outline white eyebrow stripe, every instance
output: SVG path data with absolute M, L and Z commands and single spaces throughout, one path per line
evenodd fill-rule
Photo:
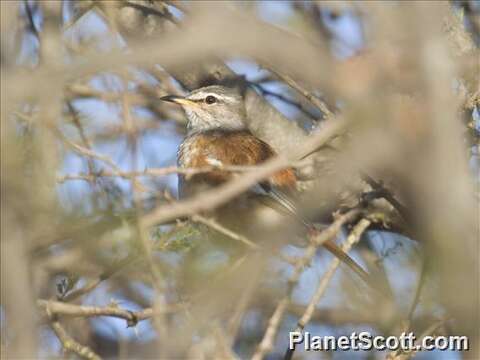
M 218 99 L 228 101 L 234 101 L 235 99 L 235 97 L 230 96 L 222 94 L 215 93 L 209 92 L 211 93 L 197 93 L 191 96 L 190 99 L 193 100 L 202 100 L 206 98 L 208 96 L 213 96 L 217 98 Z

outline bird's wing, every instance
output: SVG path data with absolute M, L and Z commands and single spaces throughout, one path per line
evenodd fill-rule
M 289 214 L 296 219 L 308 229 L 311 233 L 315 234 L 318 230 L 314 223 L 302 216 L 291 197 L 286 194 L 280 189 L 269 186 L 262 186 L 266 193 Z M 352 270 L 368 285 L 372 288 L 381 292 L 381 293 L 388 294 L 388 292 L 378 288 L 377 284 L 373 283 L 370 274 L 367 272 L 332 240 L 328 240 L 322 244 L 329 252 L 345 264 Z M 270 206 L 268 202 L 263 202 L 266 203 Z
M 195 156 L 190 156 L 182 165 L 188 167 L 200 167 L 213 164 L 212 162 L 221 166 L 237 165 L 244 166 L 259 165 L 277 155 L 272 147 L 246 130 L 236 131 L 213 130 L 198 134 L 191 138 L 189 142 L 184 142 L 184 151 L 188 146 L 202 150 L 195 152 Z M 275 203 L 281 206 L 272 206 L 267 203 L 268 206 L 282 209 L 303 224 L 309 232 L 318 231 L 314 224 L 302 216 L 290 194 L 295 192 L 295 187 L 297 180 L 294 169 L 286 168 L 272 175 L 269 179 L 254 187 L 250 190 L 273 199 Z M 368 273 L 337 245 L 332 241 L 323 244 L 325 248 L 347 265 L 366 282 L 370 284 Z M 230 180 L 232 173 L 219 169 L 206 174 L 194 175 L 189 182 L 197 180 L 215 185 Z

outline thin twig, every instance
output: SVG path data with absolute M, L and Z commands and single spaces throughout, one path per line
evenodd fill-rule
M 322 130 L 310 136 L 296 151 L 292 151 L 287 158 L 286 154 L 280 155 L 264 163 L 264 165 L 255 172 L 250 172 L 230 181 L 225 184 L 199 194 L 193 197 L 171 204 L 160 206 L 150 213 L 146 214 L 144 220 L 146 226 L 150 226 L 179 218 L 185 216 L 190 216 L 200 212 L 213 209 L 222 205 L 248 189 L 253 185 L 261 181 L 276 172 L 288 166 L 291 162 L 300 159 L 306 154 L 328 142 L 332 137 L 336 136 L 345 129 L 347 122 L 338 120 L 340 121 L 328 122 Z
M 140 11 L 141 11 L 144 16 L 153 15 L 155 15 L 166 19 L 178 26 L 179 22 L 175 19 L 166 6 L 163 3 L 163 11 L 158 10 L 153 7 L 146 6 L 139 3 L 134 3 L 129 1 L 125 1 L 119 6 L 135 8 Z
M 130 180 L 132 184 L 132 188 L 135 211 L 136 219 L 135 223 L 138 236 L 140 240 L 140 245 L 144 253 L 152 279 L 152 287 L 154 291 L 154 297 L 153 306 L 154 310 L 160 314 L 165 307 L 164 297 L 162 291 L 164 281 L 163 277 L 158 268 L 153 261 L 151 240 L 148 234 L 147 228 L 142 219 L 143 212 L 142 201 L 139 192 L 141 184 L 138 182 L 136 177 L 132 176 Z M 138 168 L 137 159 L 137 152 L 138 148 L 135 125 L 131 116 L 130 105 L 127 94 L 125 93 L 122 100 L 122 110 L 125 127 L 128 131 L 128 139 L 132 152 L 131 156 L 132 162 L 131 166 L 134 171 Z M 166 323 L 162 317 L 155 317 L 153 322 L 160 339 L 164 340 L 167 335 Z M 165 357 L 165 345 L 158 348 L 160 357 Z M 127 88 L 127 80 L 125 79 L 125 88 Z
M 336 270 L 341 263 L 338 258 L 334 258 L 331 262 L 327 271 L 318 285 L 317 290 L 311 299 L 304 313 L 298 322 L 298 327 L 301 331 L 307 325 L 311 318 L 316 306 L 323 295 Z M 354 227 L 341 247 L 344 252 L 346 253 L 360 240 L 361 236 L 371 223 L 368 219 L 361 219 Z
M 230 347 L 234 346 L 233 345 L 243 317 L 258 285 L 260 280 L 260 276 L 256 276 L 251 279 L 247 279 L 247 283 L 229 322 L 226 331 Z M 257 256 L 253 260 L 254 263 L 259 263 L 261 260 L 261 254 L 258 253 L 253 256 Z
M 415 354 L 424 349 L 418 349 L 409 350 L 405 351 L 402 349 L 395 351 L 390 352 L 386 357 L 387 360 L 408 360 L 412 358 Z M 418 341 L 423 342 L 423 339 L 427 336 L 431 336 L 442 326 L 447 322 L 448 318 L 434 322 L 431 326 L 429 326 L 420 336 Z
M 290 296 L 286 296 L 281 299 L 276 308 L 273 314 L 269 320 L 267 328 L 265 332 L 262 340 L 252 358 L 252 360 L 259 360 L 263 359 L 266 354 L 272 349 L 274 341 L 276 337 L 277 332 L 281 322 L 290 302 Z
M 57 176 L 57 182 L 62 183 L 68 180 L 82 180 L 89 181 L 95 177 L 120 177 L 125 179 L 129 179 L 132 177 L 153 177 L 164 176 L 172 174 L 181 174 L 189 176 L 206 173 L 219 170 L 233 172 L 246 172 L 253 171 L 259 168 L 259 166 L 208 166 L 196 168 L 183 168 L 175 166 L 168 166 L 170 167 L 158 168 L 151 168 L 140 171 L 128 171 L 128 172 L 119 170 L 115 171 L 109 171 L 101 170 L 94 174 L 82 173 L 61 175 Z
M 401 203 L 396 198 L 391 191 L 367 174 L 363 173 L 362 176 L 363 180 L 369 184 L 375 191 L 379 191 L 384 199 L 391 203 L 394 206 L 405 221 L 409 221 L 409 212 L 407 208 Z
M 40 41 L 40 36 L 37 28 L 34 22 L 32 10 L 28 1 L 24 0 L 24 5 L 26 14 L 28 19 L 29 27 L 29 28 L 39 41 Z
M 98 278 L 93 279 L 81 288 L 71 291 L 60 299 L 65 302 L 69 302 L 83 295 L 88 293 L 94 289 L 103 281 L 109 278 L 125 267 L 140 259 L 140 257 L 136 255 L 130 255 L 119 261 L 114 264 L 108 269 L 98 276 Z
M 334 113 L 331 111 L 326 103 L 308 91 L 300 84 L 291 77 L 287 75 L 269 68 L 268 70 L 281 80 L 294 89 L 312 104 L 320 110 L 324 115 L 325 119 L 331 119 L 334 117 Z
M 279 100 L 295 107 L 307 116 L 312 119 L 316 120 L 318 118 L 313 114 L 300 102 L 291 99 L 280 93 L 272 91 L 267 89 L 262 85 L 258 83 L 250 82 L 250 83 L 260 91 L 262 95 L 266 97 L 269 96 L 277 98 Z
M 92 151 L 92 147 L 91 143 L 88 138 L 85 134 L 85 132 L 81 123 L 77 112 L 71 103 L 72 102 L 67 102 L 67 106 L 72 116 L 73 122 L 78 131 L 84 147 Z M 88 169 L 91 174 L 95 174 L 95 165 L 92 157 L 87 157 L 87 161 Z M 94 179 L 96 178 L 92 179 L 92 183 L 95 183 L 96 179 Z
M 198 214 L 196 214 L 191 217 L 192 221 L 203 224 L 235 240 L 243 243 L 252 249 L 258 249 L 261 247 L 246 237 L 235 232 L 225 227 L 213 219 L 210 219 Z
M 338 258 L 334 258 L 331 262 L 326 272 L 320 281 L 315 292 L 301 317 L 298 322 L 295 332 L 302 332 L 305 327 L 310 321 L 315 311 L 317 305 L 327 288 L 327 287 L 340 264 L 340 260 Z M 371 223 L 372 222 L 366 219 L 361 219 L 354 227 L 341 247 L 346 254 L 352 247 L 356 243 L 360 240 L 361 236 Z M 295 347 L 287 349 L 284 359 L 289 360 L 291 359 L 295 350 Z
M 51 314 L 72 317 L 91 317 L 108 316 L 123 319 L 127 321 L 128 326 L 134 326 L 139 321 L 143 321 L 159 314 L 151 308 L 147 308 L 140 311 L 132 311 L 124 309 L 115 304 L 103 307 L 97 306 L 85 306 L 50 300 L 39 299 L 37 302 L 37 306 L 43 309 L 48 310 Z M 171 313 L 176 312 L 182 309 L 184 305 L 170 305 L 162 309 L 160 313 Z
M 113 173 L 122 178 L 122 170 L 116 165 L 114 161 L 107 156 L 96 152 L 90 149 L 84 147 L 75 143 L 62 134 L 58 129 L 52 128 L 55 134 L 66 144 L 72 149 L 79 154 L 99 160 L 105 163 L 111 167 Z M 148 191 L 144 186 L 135 179 L 133 179 L 135 185 L 144 192 Z
M 71 351 L 75 353 L 81 357 L 85 359 L 92 360 L 101 360 L 101 357 L 94 352 L 87 346 L 85 346 L 79 343 L 69 335 L 63 327 L 50 310 L 48 306 L 45 307 L 48 316 L 51 320 L 50 325 L 60 341 L 63 347 L 67 351 Z
M 346 213 L 337 217 L 337 219 L 328 227 L 313 237 L 303 256 L 299 260 L 294 269 L 292 274 L 288 280 L 288 289 L 287 293 L 279 302 L 273 314 L 268 323 L 267 329 L 262 340 L 258 346 L 252 358 L 254 360 L 261 360 L 271 350 L 282 318 L 287 309 L 290 302 L 290 298 L 294 287 L 298 281 L 305 268 L 312 260 L 318 248 L 325 242 L 335 237 L 338 233 L 344 224 L 356 218 L 361 212 L 357 209 L 352 209 Z
M 246 166 L 236 165 L 212 165 L 208 166 L 205 166 L 193 168 L 185 168 L 174 166 L 169 166 L 161 168 L 146 168 L 140 171 L 123 171 L 119 170 L 112 172 L 113 171 L 102 170 L 92 173 L 83 173 L 59 175 L 57 176 L 56 181 L 63 184 L 65 181 L 76 180 L 92 181 L 94 179 L 98 177 L 120 177 L 125 179 L 129 179 L 132 177 L 156 177 L 174 174 L 180 174 L 190 176 L 207 173 L 213 171 L 223 171 L 235 173 L 242 173 L 255 171 L 263 167 L 263 165 Z M 308 165 L 310 163 L 302 159 L 301 161 L 291 162 L 289 166 L 296 168 L 300 168 Z

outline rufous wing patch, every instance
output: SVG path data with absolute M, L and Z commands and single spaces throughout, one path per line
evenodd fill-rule
M 180 166 L 188 168 L 195 168 L 206 167 L 214 165 L 223 166 L 252 166 L 261 164 L 276 155 L 275 151 L 266 143 L 256 137 L 246 130 L 240 131 L 211 130 L 195 134 L 185 140 L 179 152 Z M 274 186 L 293 189 L 296 182 L 296 178 L 294 170 L 290 168 L 275 173 L 269 180 L 269 183 Z M 191 177 L 188 181 L 197 181 L 199 180 L 216 184 L 227 181 L 232 177 L 232 173 L 228 171 L 224 171 L 219 169 L 203 174 L 198 174 Z

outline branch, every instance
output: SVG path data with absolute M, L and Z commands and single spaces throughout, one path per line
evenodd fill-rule
M 12 85 L 9 96 L 22 98 L 40 95 L 40 84 L 44 84 L 46 79 L 53 79 L 69 81 L 101 71 L 112 71 L 122 66 L 136 64 L 141 66 L 158 62 L 165 68 L 185 69 L 187 65 L 191 70 L 192 64 L 198 64 L 216 54 L 223 53 L 227 55 L 241 55 L 253 58 L 275 58 L 274 67 L 289 70 L 297 77 L 312 82 L 325 84 L 330 75 L 317 72 L 319 62 L 328 67 L 331 61 L 327 51 L 323 51 L 296 35 L 252 18 L 246 17 L 233 11 L 229 11 L 216 6 L 210 13 L 206 11 L 193 18 L 189 27 L 172 31 L 163 36 L 156 36 L 131 45 L 127 54 L 124 50 L 114 50 L 101 56 L 87 56 L 83 61 L 65 65 L 62 69 L 48 68 L 39 69 L 32 73 L 9 72 L 1 75 Z M 295 148 L 304 134 L 295 124 L 282 117 L 269 105 L 265 106 L 265 100 L 253 91 L 248 91 L 246 100 L 247 114 L 252 123 L 252 130 L 262 132 L 271 142 L 274 147 L 286 149 Z M 290 43 L 291 49 L 287 55 L 283 49 L 273 45 L 280 41 Z M 300 69 L 298 66 L 299 57 L 293 54 L 302 54 L 306 60 Z M 32 85 L 28 87 L 13 85 L 24 82 Z M 223 28 L 222 34 L 218 33 L 217 28 Z M 241 29 L 243 37 L 236 36 Z M 291 140 L 293 134 L 297 137 L 295 141 Z M 280 136 L 270 136 L 272 132 Z M 282 130 L 278 130 L 280 122 Z
M 203 224 L 215 230 L 220 233 L 229 237 L 235 240 L 243 243 L 252 249 L 260 249 L 260 246 L 250 240 L 246 237 L 239 234 L 225 227 L 213 219 L 206 218 L 198 214 L 195 214 L 191 217 L 192 221 Z
M 184 216 L 190 216 L 201 212 L 219 207 L 248 189 L 252 186 L 278 171 L 289 166 L 291 162 L 302 158 L 305 153 L 308 153 L 326 143 L 333 137 L 344 131 L 346 125 L 346 121 L 338 121 L 329 123 L 318 132 L 309 137 L 302 146 L 291 152 L 288 158 L 286 154 L 282 154 L 268 161 L 257 171 L 246 174 L 214 189 L 206 191 L 191 198 L 172 204 L 161 206 L 150 213 L 144 216 L 144 225 L 150 226 L 178 218 Z
M 78 305 L 63 302 L 40 299 L 36 301 L 38 307 L 54 315 L 59 315 L 73 317 L 93 317 L 106 316 L 118 318 L 126 320 L 128 327 L 135 326 L 140 321 L 152 318 L 154 316 L 162 314 L 173 313 L 179 311 L 185 305 L 171 306 L 164 308 L 159 312 L 155 312 L 152 308 L 147 308 L 140 311 L 132 311 L 120 308 L 115 304 L 103 307 Z
M 130 171 L 126 172 L 119 169 L 115 172 L 102 170 L 91 174 L 86 173 L 70 174 L 61 175 L 57 176 L 57 182 L 63 183 L 68 180 L 82 180 L 89 181 L 97 177 L 119 177 L 127 179 L 131 179 L 133 177 L 151 177 L 164 176 L 172 174 L 181 174 L 189 176 L 198 174 L 202 174 L 218 170 L 234 172 L 245 172 L 257 170 L 260 166 L 207 166 L 196 168 L 182 168 L 175 166 L 170 166 L 170 167 L 146 169 L 142 171 Z M 99 156 L 99 153 L 94 156 Z
M 351 221 L 359 215 L 360 211 L 357 209 L 353 209 L 348 212 L 340 216 L 328 227 L 312 238 L 310 244 L 307 248 L 304 254 L 298 261 L 291 275 L 288 280 L 288 290 L 286 295 L 281 299 L 268 323 L 267 329 L 262 340 L 252 358 L 254 360 L 260 360 L 264 358 L 267 353 L 271 350 L 280 324 L 280 322 L 290 303 L 290 297 L 294 287 L 298 281 L 304 269 L 311 261 L 315 255 L 318 248 L 325 242 L 335 237 L 338 233 L 344 224 Z
M 85 359 L 94 360 L 101 360 L 101 357 L 91 350 L 90 348 L 79 343 L 70 336 L 59 322 L 55 318 L 50 312 L 48 306 L 46 309 L 47 313 L 52 320 L 50 324 L 53 330 L 57 336 L 61 343 L 63 347 L 67 351 L 71 351 L 75 353 L 81 357 Z
M 295 332 L 302 332 L 305 327 L 311 320 L 317 305 L 327 288 L 327 287 L 340 264 L 340 260 L 338 258 L 334 258 L 331 262 L 328 269 L 317 286 L 317 289 L 299 320 Z M 361 236 L 371 223 L 368 219 L 362 219 L 357 223 L 348 236 L 346 240 L 342 245 L 342 250 L 346 253 L 360 240 Z M 289 360 L 291 359 L 295 350 L 295 347 L 287 349 L 284 359 Z
M 388 189 L 380 182 L 375 181 L 372 177 L 365 173 L 361 175 L 363 180 L 371 186 L 373 190 L 377 192 L 394 207 L 395 207 L 399 214 L 402 216 L 403 220 L 407 221 L 410 219 L 409 212 L 408 208 L 398 201 L 391 191 Z
M 318 108 L 324 115 L 325 119 L 330 119 L 334 117 L 334 113 L 331 111 L 326 103 L 308 91 L 301 85 L 291 77 L 278 71 L 273 70 L 272 68 L 267 69 L 277 77 L 295 90 L 300 94 L 312 104 Z

